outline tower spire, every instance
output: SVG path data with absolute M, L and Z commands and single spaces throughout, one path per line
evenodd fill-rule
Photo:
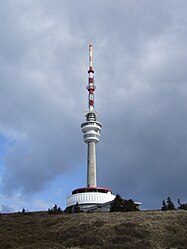
M 94 92 L 96 88 L 94 85 L 94 78 L 93 76 L 94 72 L 92 64 L 92 45 L 89 45 L 89 68 L 88 73 L 89 75 L 87 88 L 88 92 L 88 104 L 89 110 L 90 112 L 94 111 Z

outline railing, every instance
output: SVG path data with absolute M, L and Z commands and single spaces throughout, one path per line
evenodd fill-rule
M 100 135 L 98 134 L 86 134 L 82 137 L 85 139 L 89 137 L 91 137 L 98 138 L 99 140 Z
M 98 122 L 86 122 L 82 124 L 81 123 L 81 128 L 85 127 L 85 126 L 89 125 L 100 126 L 98 127 L 102 128 L 102 125 Z

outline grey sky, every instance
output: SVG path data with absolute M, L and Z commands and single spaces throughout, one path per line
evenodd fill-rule
M 87 108 L 87 93 L 85 89 L 87 82 L 88 52 L 88 44 L 93 43 L 95 78 L 97 89 L 95 93 L 97 111 L 101 112 L 100 121 L 104 124 L 100 142 L 97 147 L 98 182 L 100 186 L 111 188 L 116 193 L 120 193 L 125 198 L 131 198 L 144 203 L 145 208 L 156 208 L 160 207 L 162 200 L 169 195 L 175 200 L 179 197 L 183 201 L 187 201 L 186 187 L 187 161 L 187 116 L 186 112 L 187 100 L 187 72 L 186 68 L 187 54 L 186 46 L 187 42 L 187 2 L 174 0 L 157 1 L 151 0 L 119 0 L 115 1 L 107 0 L 72 0 L 62 1 L 38 0 L 32 1 L 14 0 L 0 0 L 0 7 L 0 133 L 8 140 L 12 141 L 12 145 L 6 148 L 4 168 L 1 178 L 1 189 L 5 196 L 18 192 L 25 196 L 37 193 L 48 187 L 57 176 L 61 176 L 63 189 L 67 189 L 63 181 L 63 176 L 71 178 L 71 173 L 75 169 L 82 169 L 86 164 L 86 146 L 83 142 L 80 126 L 84 119 L 82 114 Z M 85 176 L 77 175 L 77 179 Z

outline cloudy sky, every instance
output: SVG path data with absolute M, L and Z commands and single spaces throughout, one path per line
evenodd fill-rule
M 161 208 L 162 200 L 169 196 L 176 202 L 178 197 L 183 202 L 187 202 L 186 182 L 187 172 L 187 53 L 187 1 L 183 0 L 78 0 L 0 0 L 0 211 L 4 212 L 21 210 L 23 208 L 30 210 L 46 210 L 56 204 L 65 209 L 66 198 L 74 188 L 86 186 L 86 145 L 83 141 L 80 125 L 84 120 L 83 114 L 87 109 L 87 92 L 85 88 L 87 83 L 88 53 L 88 45 L 93 43 L 93 58 L 94 62 L 96 90 L 95 95 L 95 109 L 100 112 L 99 120 L 103 125 L 101 138 L 97 148 L 97 161 L 98 185 L 112 189 L 114 194 L 119 193 L 125 198 L 142 202 L 142 209 L 152 209 Z

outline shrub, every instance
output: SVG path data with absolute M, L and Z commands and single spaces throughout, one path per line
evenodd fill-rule
M 176 209 L 174 204 L 169 196 L 168 197 L 167 199 L 165 203 L 165 200 L 163 200 L 161 210 L 164 211 L 171 210 L 175 210 Z
M 48 212 L 48 214 L 59 214 L 63 213 L 63 212 L 60 207 L 58 207 L 55 203 L 55 205 L 51 210 L 49 207 Z
M 81 211 L 80 206 L 79 208 L 78 201 L 74 207 L 74 213 L 80 213 Z
M 110 207 L 110 211 L 113 212 L 126 212 L 135 211 L 139 211 L 139 209 L 137 205 L 136 205 L 132 199 L 126 200 L 126 199 L 124 200 L 118 193 L 115 198 Z
M 167 202 L 167 206 L 168 210 L 175 210 L 176 209 L 173 202 L 171 200 L 169 196 L 168 195 Z
M 72 213 L 70 214 L 75 213 L 79 213 L 83 212 L 80 207 L 77 201 L 76 205 L 72 206 L 66 208 L 65 212 L 68 213 Z
M 69 208 L 68 206 L 65 210 L 65 213 L 69 213 L 69 214 L 73 213 L 73 207 L 71 205 Z
M 178 203 L 179 205 L 178 209 L 185 210 L 187 210 L 187 203 L 182 203 L 181 204 L 180 199 L 178 199 Z
M 168 210 L 167 207 L 165 200 L 163 200 L 161 210 L 164 211 Z

